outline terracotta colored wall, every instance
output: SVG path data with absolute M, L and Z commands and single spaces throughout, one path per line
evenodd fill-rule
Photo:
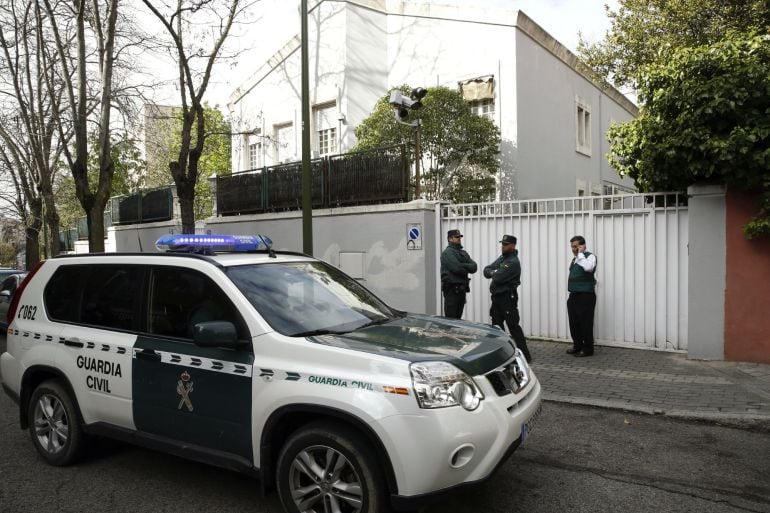
M 726 237 L 727 247 L 726 262 L 727 266 L 725 300 L 725 329 L 724 350 L 725 360 L 770 363 L 770 240 L 750 241 L 745 238 L 741 228 L 757 211 L 758 203 L 757 195 L 740 192 L 728 191 L 726 199 Z

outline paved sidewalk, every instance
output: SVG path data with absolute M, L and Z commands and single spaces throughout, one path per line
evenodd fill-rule
M 565 353 L 571 344 L 534 340 L 527 342 L 534 358 L 533 367 L 543 387 L 545 400 L 603 407 L 685 418 L 706 420 L 736 426 L 770 431 L 770 365 L 745 363 L 688 360 L 685 354 L 655 351 L 598 346 L 593 357 L 577 358 Z

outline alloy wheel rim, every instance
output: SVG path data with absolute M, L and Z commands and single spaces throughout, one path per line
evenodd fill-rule
M 51 394 L 43 394 L 38 400 L 35 406 L 33 417 L 35 434 L 41 448 L 49 454 L 53 455 L 59 453 L 65 446 L 69 437 L 69 424 L 65 408 L 59 398 Z
M 289 485 L 292 497 L 299 511 L 307 513 L 357 513 L 362 511 L 364 496 L 360 478 L 353 465 L 342 453 L 331 447 L 318 445 L 306 448 L 298 453 L 292 463 L 289 472 Z

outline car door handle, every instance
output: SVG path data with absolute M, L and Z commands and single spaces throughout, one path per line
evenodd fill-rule
M 136 357 L 139 359 L 149 361 L 160 361 L 162 356 L 151 349 L 145 349 L 136 353 Z
M 84 343 L 76 339 L 72 339 L 74 340 L 66 340 L 64 341 L 64 345 L 71 347 L 75 347 L 80 348 L 84 347 Z

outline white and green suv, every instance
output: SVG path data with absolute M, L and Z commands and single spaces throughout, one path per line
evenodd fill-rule
M 541 409 L 541 386 L 507 334 L 492 326 L 394 310 L 336 268 L 302 254 L 270 251 L 265 238 L 241 236 L 168 236 L 159 240 L 166 253 L 84 255 L 55 258 L 37 265 L 18 290 L 9 309 L 7 351 L 0 358 L 4 390 L 19 404 L 21 427 L 29 429 L 34 446 L 49 464 L 65 465 L 76 460 L 89 435 L 106 436 L 258 476 L 264 491 L 276 488 L 287 512 L 378 512 L 391 507 L 412 507 L 439 492 L 486 479 L 525 439 Z

